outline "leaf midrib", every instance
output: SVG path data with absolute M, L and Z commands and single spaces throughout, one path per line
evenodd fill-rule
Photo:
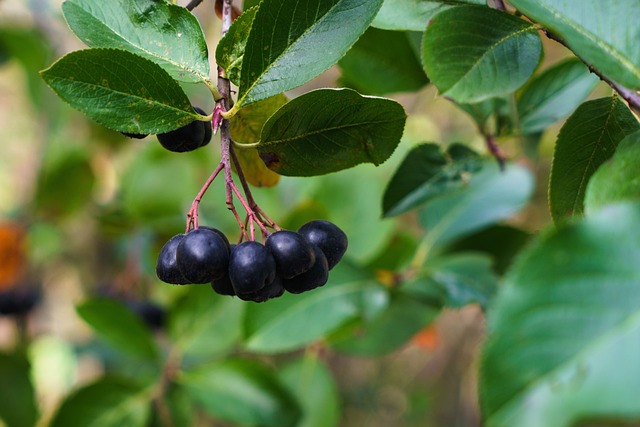
M 535 33 L 536 27 L 532 25 L 529 25 L 517 31 L 508 34 L 487 48 L 485 52 L 480 56 L 458 80 L 458 81 L 444 92 L 443 95 L 454 91 L 456 87 L 462 83 L 472 71 L 474 71 L 485 58 L 487 56 L 494 51 L 497 47 L 515 37 L 525 33 L 530 32 Z
M 559 21 L 564 23 L 592 42 L 597 46 L 601 48 L 619 62 L 621 65 L 635 76 L 640 79 L 640 68 L 635 67 L 633 63 L 627 59 L 627 57 L 604 40 L 598 38 L 597 36 L 578 24 L 577 22 L 570 20 L 565 16 L 555 9 L 554 9 L 542 0 L 540 2 L 540 6 L 544 8 L 554 16 Z
M 199 77 L 203 81 L 209 80 L 209 76 L 201 73 L 198 71 L 181 63 L 175 62 L 171 58 L 162 56 L 154 52 L 148 50 L 139 45 L 132 42 L 119 33 L 113 28 L 102 21 L 95 15 L 85 9 L 74 3 L 70 3 L 87 14 L 104 27 L 108 29 L 122 41 L 140 51 L 143 52 L 149 56 L 170 64 L 178 69 L 184 70 L 195 76 Z M 104 1 L 111 1 L 109 0 L 101 0 Z
M 259 84 L 261 77 L 267 74 L 280 60 L 287 52 L 305 36 L 320 25 L 331 12 L 340 4 L 340 0 L 338 0 L 321 18 L 317 20 L 296 38 L 294 42 L 287 45 L 287 47 L 269 64 L 267 66 L 256 78 L 253 82 L 237 101 L 237 105 L 239 106 L 243 105 L 245 100 L 255 87 Z M 248 42 L 253 32 L 253 25 L 246 42 Z M 244 74 L 241 69 L 241 86 L 242 84 L 242 77 Z M 274 33 L 272 30 L 271 37 L 273 40 Z M 246 63 L 243 59 L 243 68 Z M 260 13 L 260 9 L 256 14 Z M 317 18 L 316 14 L 315 18 Z

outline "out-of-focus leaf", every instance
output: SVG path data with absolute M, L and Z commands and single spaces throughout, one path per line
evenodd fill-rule
M 28 361 L 21 356 L 17 355 L 5 354 L 0 353 L 0 385 L 0 420 L 8 426 L 30 427 L 35 425 L 38 417 L 38 409 L 36 404 L 35 393 L 30 376 L 30 367 Z
M 477 6 L 460 6 L 441 12 L 432 18 L 425 32 L 423 43 L 423 61 L 426 73 L 443 96 L 452 98 L 460 103 L 475 103 L 494 97 L 511 93 L 523 85 L 533 73 L 539 61 L 541 53 L 541 42 L 535 26 L 521 19 L 498 10 Z
M 379 165 L 389 158 L 399 143 L 403 132 L 406 116 L 403 107 L 398 103 L 389 99 L 363 96 L 350 89 L 319 89 L 307 93 L 290 101 L 269 118 L 263 127 L 260 142 L 256 147 L 268 167 L 281 175 L 302 176 L 321 175 L 352 167 L 361 163 L 371 163 Z
M 238 341 L 242 333 L 242 324 L 246 303 L 234 298 L 229 298 L 215 294 L 210 287 L 206 286 L 191 286 L 185 294 L 177 302 L 170 312 L 169 325 L 169 330 L 176 346 L 186 359 L 209 360 L 214 357 L 222 355 L 231 350 Z
M 331 272 L 330 283 L 321 288 L 298 295 L 287 294 L 266 304 L 254 304 L 247 307 L 246 324 L 246 347 L 250 350 L 263 353 L 274 353 L 294 350 L 322 337 L 349 321 L 359 316 L 363 310 L 365 300 L 372 298 L 377 294 L 386 292 L 380 287 L 374 284 L 371 277 L 367 272 L 341 265 Z M 333 274 L 339 268 L 346 272 L 345 276 L 336 280 Z
M 91 384 L 78 389 L 64 400 L 51 421 L 51 427 L 112 427 L 116 426 L 139 427 L 145 427 L 149 417 L 150 403 L 150 392 L 124 380 L 106 376 Z
M 433 321 L 440 312 L 439 307 L 424 303 L 414 298 L 400 293 L 392 295 L 389 305 L 375 317 L 370 320 L 364 320 L 351 329 L 351 333 L 345 336 L 344 332 L 333 338 L 332 347 L 341 352 L 354 355 L 367 356 L 379 356 L 387 354 L 405 345 L 411 338 L 415 334 Z
M 563 39 L 571 50 L 602 73 L 618 83 L 631 88 L 640 89 L 640 52 L 637 48 L 637 42 L 640 32 L 632 17 L 640 16 L 640 3 L 635 0 L 620 0 L 615 3 L 615 8 L 611 8 L 611 3 L 595 0 L 582 0 L 578 8 L 573 0 L 515 0 L 509 2 L 528 17 L 541 24 Z
M 590 215 L 608 204 L 628 200 L 640 200 L 640 153 L 640 131 L 636 131 L 622 140 L 619 144 L 613 156 L 610 160 L 599 167 L 590 180 L 586 190 L 585 201 L 585 211 Z
M 496 291 L 498 279 L 491 267 L 491 259 L 487 255 L 475 253 L 458 253 L 430 260 L 424 267 L 420 278 L 403 286 L 403 292 L 427 302 L 437 301 L 441 305 L 454 308 L 459 308 L 469 304 L 478 304 L 483 308 L 487 307 Z
M 195 401 L 202 405 L 205 410 L 219 419 L 242 425 L 253 425 L 283 427 L 294 426 L 301 417 L 300 407 L 294 397 L 281 383 L 272 371 L 265 366 L 255 361 L 239 359 L 228 359 L 222 362 L 200 367 L 196 369 L 182 372 L 179 381 Z
M 481 166 L 482 160 L 474 151 L 460 144 L 452 144 L 444 153 L 438 144 L 429 144 L 418 145 L 410 151 L 389 182 L 383 198 L 383 215 L 387 217 L 398 215 L 416 207 L 434 198 L 451 191 L 463 185 L 464 176 L 477 171 Z
M 623 138 L 639 129 L 640 124 L 625 104 L 617 97 L 595 99 L 585 102 L 574 112 L 561 129 L 556 142 L 549 187 L 549 201 L 552 217 L 556 223 L 566 217 L 580 215 L 583 211 L 583 200 L 589 180 L 598 167 L 612 156 L 618 144 Z
M 178 128 L 202 117 L 192 109 L 190 101 L 177 82 L 158 65 L 147 59 L 127 51 L 116 49 L 86 49 L 67 54 L 41 73 L 42 77 L 60 98 L 92 119 L 106 127 L 117 131 L 138 134 L 157 134 Z
M 158 358 L 158 350 L 149 330 L 135 314 L 120 302 L 109 299 L 91 299 L 77 306 L 77 312 L 94 330 L 98 335 L 119 350 L 136 357 L 153 361 Z
M 599 82 L 598 77 L 590 72 L 588 68 L 578 58 L 572 58 L 559 63 L 548 69 L 533 79 L 523 90 L 518 100 L 518 112 L 520 116 L 520 131 L 525 134 L 534 134 L 545 130 L 548 126 L 570 114 L 591 92 Z
M 454 192 L 442 196 L 431 201 L 424 206 L 420 213 L 421 221 L 427 232 L 423 243 L 430 248 L 449 243 L 509 217 L 522 208 L 532 195 L 534 186 L 533 176 L 528 170 L 521 166 L 513 164 L 507 166 L 504 171 L 500 171 L 496 163 L 488 160 L 481 170 L 470 177 L 467 185 Z
M 148 0 L 121 1 L 66 0 L 61 6 L 68 25 L 77 36 L 91 48 L 115 48 L 125 50 L 144 57 L 158 64 L 176 80 L 193 83 L 209 80 L 209 67 L 207 47 L 203 32 L 195 16 L 184 8 L 166 1 Z
M 428 83 L 428 79 L 424 73 L 419 57 L 414 52 L 409 40 L 409 34 L 403 32 L 389 31 L 373 28 L 369 28 L 338 63 L 342 71 L 342 80 L 350 87 L 362 93 L 376 95 L 399 92 L 417 91 Z
M 242 144 L 250 144 L 260 141 L 260 137 L 262 129 L 266 121 L 280 108 L 288 102 L 287 98 L 283 93 L 275 96 L 249 105 L 241 109 L 230 119 L 231 133 L 234 142 Z M 277 184 L 281 176 L 268 169 L 260 157 L 258 151 L 254 149 L 245 148 L 243 149 L 235 150 L 247 180 L 250 184 L 259 187 L 271 187 Z
M 307 355 L 303 358 L 297 359 L 278 370 L 278 377 L 300 403 L 302 411 L 302 417 L 296 427 L 338 427 L 340 419 L 340 400 L 337 387 L 331 373 L 317 357 Z
M 372 24 L 373 27 L 391 30 L 424 31 L 430 19 L 438 13 L 457 5 L 473 4 L 482 5 L 486 4 L 484 0 L 385 0 L 380 10 L 376 16 Z
M 234 84 L 238 85 L 240 81 L 243 57 L 249 32 L 253 23 L 258 8 L 251 8 L 249 9 L 245 7 L 243 13 L 236 19 L 218 44 L 216 50 L 216 59 L 217 65 L 224 69 L 228 77 Z
M 485 129 L 488 119 L 495 115 L 499 118 L 508 114 L 508 110 L 507 99 L 498 97 L 496 98 L 492 98 L 476 103 L 469 104 L 461 103 L 456 103 L 457 106 L 471 116 L 471 117 L 481 129 Z
M 163 402 L 167 407 L 171 422 L 173 426 L 192 426 L 195 412 L 191 398 L 184 388 L 176 384 L 172 383 L 168 385 L 163 397 Z M 148 427 L 165 427 L 167 424 L 167 420 L 162 418 L 158 411 L 154 411 L 150 414 L 152 418 Z
M 61 216 L 72 214 L 91 202 L 91 198 L 96 178 L 90 163 L 89 154 L 81 150 L 68 150 L 58 156 L 53 156 L 47 160 L 40 171 L 37 190 L 34 200 L 36 209 L 46 215 Z
M 492 257 L 494 270 L 499 274 L 503 274 L 511 264 L 514 258 L 531 238 L 531 234 L 521 229 L 506 225 L 494 225 L 457 241 L 446 249 L 448 253 L 466 252 L 479 252 L 486 253 Z
M 243 60 L 237 103 L 238 107 L 262 100 L 299 86 L 314 78 L 337 62 L 366 30 L 381 6 L 383 0 L 263 0 L 257 12 L 247 40 Z
M 628 203 L 607 207 L 577 223 L 565 224 L 543 235 L 518 261 L 508 273 L 504 286 L 489 310 L 489 335 L 483 351 L 481 363 L 480 394 L 484 422 L 487 426 L 566 427 L 578 425 L 579 421 L 603 419 L 638 420 L 640 416 L 638 401 L 638 361 L 640 357 L 640 230 L 637 225 L 640 221 L 640 203 Z

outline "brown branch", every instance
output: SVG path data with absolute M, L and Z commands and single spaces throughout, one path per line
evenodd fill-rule
M 585 64 L 593 74 L 597 75 L 600 79 L 611 87 L 628 103 L 630 108 L 637 114 L 640 114 L 640 94 L 636 91 L 625 87 L 615 82 L 608 78 L 601 72 L 570 48 L 562 38 L 541 27 L 542 30 L 548 38 L 557 42 L 573 52 L 573 54 Z
M 203 0 L 191 0 L 185 7 L 187 10 L 191 11 L 196 7 L 201 4 Z

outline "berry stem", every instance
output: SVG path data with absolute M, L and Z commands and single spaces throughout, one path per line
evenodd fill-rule
M 204 195 L 212 183 L 220 172 L 224 167 L 223 163 L 221 161 L 216 168 L 207 180 L 195 198 L 192 204 L 190 209 L 187 214 L 187 221 L 186 232 L 188 232 L 193 225 L 193 228 L 198 228 L 198 211 L 199 205 Z

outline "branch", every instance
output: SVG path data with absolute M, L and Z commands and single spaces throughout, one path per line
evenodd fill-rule
M 196 7 L 201 4 L 203 0 L 191 0 L 185 7 L 187 10 L 191 11 Z
M 548 38 L 557 42 L 573 52 L 589 69 L 593 73 L 615 90 L 629 105 L 629 106 L 636 114 L 640 114 L 640 94 L 633 90 L 625 87 L 609 79 L 601 72 L 579 55 L 571 49 L 563 39 L 546 29 L 541 27 L 542 30 Z

